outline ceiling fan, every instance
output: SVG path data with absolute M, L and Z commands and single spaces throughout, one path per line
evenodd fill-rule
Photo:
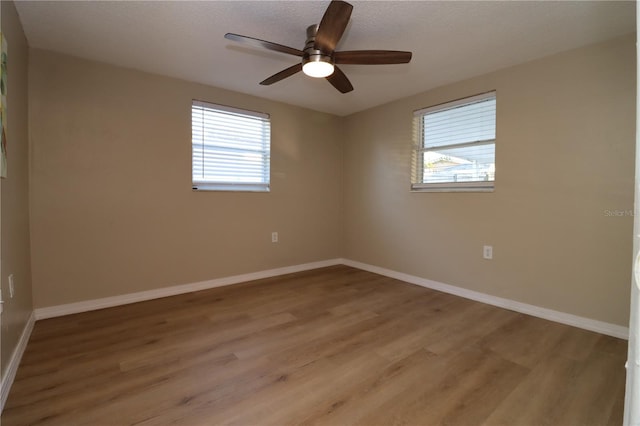
M 319 24 L 312 25 L 307 28 L 307 37 L 305 47 L 301 50 L 251 37 L 230 33 L 225 34 L 226 39 L 243 43 L 253 46 L 301 57 L 301 62 L 277 73 L 260 82 L 261 85 L 270 85 L 302 71 L 309 76 L 319 78 L 325 78 L 338 90 L 342 93 L 347 93 L 353 90 L 353 86 L 337 64 L 363 65 L 400 64 L 410 62 L 413 53 L 402 51 L 378 50 L 334 51 L 344 32 L 349 21 L 353 6 L 345 1 L 337 0 L 332 0 Z

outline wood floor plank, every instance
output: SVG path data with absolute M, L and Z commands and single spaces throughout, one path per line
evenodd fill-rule
M 518 314 L 509 322 L 486 336 L 480 340 L 481 346 L 491 349 L 505 358 L 529 368 L 535 367 L 541 359 L 558 346 L 566 337 L 564 333 L 567 329 L 565 325 L 542 320 L 522 314 Z
M 618 354 L 599 353 L 594 351 L 584 360 L 577 360 L 552 352 L 548 353 L 543 362 L 539 363 L 517 388 L 494 412 L 485 424 L 490 425 L 512 425 L 518 422 L 525 424 L 550 425 L 565 424 L 590 425 L 606 424 L 612 416 L 620 415 L 622 410 L 620 402 L 624 392 L 624 362 Z M 618 412 L 614 413 L 614 407 Z
M 555 420 L 556 424 L 568 424 L 572 422 L 577 424 L 594 426 L 607 424 L 612 414 L 612 410 L 618 401 L 625 385 L 625 369 L 617 357 L 591 353 L 581 364 L 581 370 L 571 384 L 570 395 L 564 408 Z M 584 386 L 583 383 L 589 383 L 591 386 Z M 605 388 L 608 392 L 602 392 Z
M 488 416 L 504 397 L 510 393 L 529 372 L 526 368 L 504 359 L 489 351 L 476 347 L 469 347 L 450 357 L 443 357 L 443 365 L 435 371 L 430 371 L 418 385 L 407 389 L 382 406 L 373 409 L 356 423 L 363 426 L 377 424 L 381 425 L 404 424 L 420 425 L 457 424 L 479 424 Z
M 364 382 L 357 383 L 352 386 L 336 390 L 332 397 L 318 405 L 314 411 L 310 413 L 301 421 L 301 425 L 317 425 L 356 424 L 362 419 L 373 414 L 373 424 L 384 424 L 379 422 L 380 418 L 375 414 L 379 407 L 396 406 L 392 401 L 398 398 L 404 393 L 421 388 L 426 376 L 440 372 L 445 366 L 446 360 L 436 354 L 420 349 L 411 355 L 387 365 L 384 369 L 368 375 Z
M 343 265 L 319 269 L 37 322 L 19 368 L 1 419 L 4 425 L 104 426 L 145 425 L 413 425 L 578 425 L 619 424 L 622 420 L 626 342 L 412 285 Z

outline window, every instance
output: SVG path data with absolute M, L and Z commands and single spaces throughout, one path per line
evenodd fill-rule
M 414 130 L 415 146 L 413 159 L 412 190 L 421 191 L 490 191 L 494 189 L 495 171 L 496 99 L 496 92 L 491 92 L 419 110 L 414 113 Z
M 270 122 L 268 114 L 249 111 L 193 100 L 192 105 L 192 189 L 203 190 L 256 191 L 269 191 L 270 179 Z

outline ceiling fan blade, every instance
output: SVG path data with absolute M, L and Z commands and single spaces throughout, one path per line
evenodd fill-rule
M 231 33 L 227 33 L 224 37 L 229 40 L 230 40 L 250 45 L 256 47 L 293 55 L 301 57 L 303 56 L 303 52 L 300 50 L 286 46 L 271 42 L 255 38 Z
M 326 78 L 334 87 L 342 93 L 347 93 L 353 90 L 353 86 L 352 85 L 344 73 L 337 67 L 334 67 L 334 71 L 331 75 Z
M 360 50 L 358 51 L 346 51 L 334 52 L 334 60 L 336 64 L 354 64 L 369 65 L 396 64 L 409 63 L 412 57 L 412 53 L 403 51 L 373 50 Z
M 262 85 L 270 85 L 293 75 L 302 70 L 302 65 L 303 64 L 299 63 L 277 73 L 271 76 L 260 83 Z
M 338 42 L 343 34 L 349 21 L 353 6 L 350 4 L 341 0 L 332 0 L 325 13 L 318 27 L 315 39 L 315 48 L 324 52 L 330 53 L 334 51 Z

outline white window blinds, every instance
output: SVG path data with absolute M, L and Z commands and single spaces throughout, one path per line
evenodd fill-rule
M 495 177 L 496 100 L 496 92 L 491 92 L 416 111 L 414 115 L 415 148 L 414 153 L 414 164 L 412 178 L 412 190 L 489 190 L 493 188 Z
M 193 100 L 192 105 L 192 184 L 194 189 L 202 190 L 269 191 L 270 179 L 270 120 L 268 114 L 249 111 Z

